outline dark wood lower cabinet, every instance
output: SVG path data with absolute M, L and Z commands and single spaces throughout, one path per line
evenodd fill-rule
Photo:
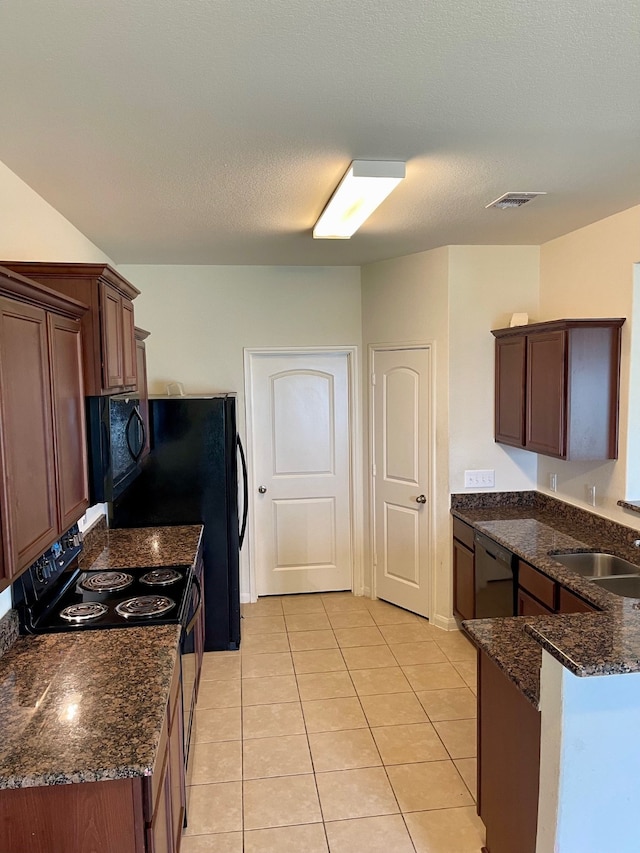
M 142 780 L 127 779 L 102 782 L 4 790 L 0 792 L 0 850 L 13 853 L 145 853 L 142 813 Z
M 531 705 L 520 691 L 485 653 L 478 651 L 478 813 L 485 825 L 487 833 L 486 850 L 490 853 L 535 853 L 537 828 L 540 752 L 540 713 Z
M 453 518 L 453 613 L 460 620 L 475 619 L 475 571 L 474 528 L 457 518 Z
M 522 589 L 518 589 L 518 616 L 552 615 L 556 612 L 550 609 L 527 593 Z
M 559 590 L 559 599 L 558 612 L 564 614 L 586 612 L 596 612 L 598 609 L 565 588 L 561 586 Z
M 180 666 L 178 662 L 171 690 L 153 776 L 100 782 L 45 786 L 0 791 L 0 853 L 179 853 L 185 812 L 182 707 L 180 684 Z

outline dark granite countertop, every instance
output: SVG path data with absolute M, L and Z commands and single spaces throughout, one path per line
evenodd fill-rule
M 201 525 L 194 525 L 140 528 L 106 529 L 103 523 L 99 523 L 86 534 L 79 566 L 86 570 L 134 567 L 150 567 L 170 565 L 193 565 L 198 549 L 203 529 Z
M 176 659 L 181 626 L 147 626 L 18 637 L 0 658 L 0 789 L 147 776 L 152 774 Z M 194 565 L 203 531 L 200 525 L 189 526 L 107 530 L 102 520 L 86 534 L 80 565 L 84 570 L 171 565 Z M 3 621 L 6 635 L 16 626 L 13 610 Z
M 20 638 L 0 660 L 0 789 L 95 781 L 152 775 L 177 653 L 180 626 L 173 625 L 53 634 Z
M 551 552 L 599 550 L 617 554 L 635 563 L 640 571 L 640 552 L 634 543 L 639 536 L 639 531 L 537 493 L 509 493 L 501 505 L 499 495 L 491 495 L 492 506 L 481 506 L 481 500 L 453 503 L 452 514 L 494 539 L 523 559 L 600 609 L 597 613 L 465 621 L 464 627 L 477 645 L 489 654 L 536 707 L 539 695 L 539 671 L 543 647 L 576 675 L 585 676 L 640 672 L 640 600 L 621 597 L 602 589 L 554 560 Z

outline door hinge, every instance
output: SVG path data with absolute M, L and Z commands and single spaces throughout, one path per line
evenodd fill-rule
M 375 477 L 377 472 L 376 466 L 374 463 L 372 466 L 372 476 Z
M 376 377 L 375 373 L 372 373 L 371 376 L 371 382 L 372 386 L 375 386 L 376 384 Z

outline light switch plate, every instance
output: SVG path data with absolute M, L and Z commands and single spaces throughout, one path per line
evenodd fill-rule
M 492 469 L 477 469 L 475 470 L 465 470 L 464 475 L 464 484 L 465 488 L 493 488 L 495 485 L 495 471 Z

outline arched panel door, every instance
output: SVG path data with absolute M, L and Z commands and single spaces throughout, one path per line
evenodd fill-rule
M 429 616 L 431 525 L 430 416 L 430 351 L 427 347 L 403 350 L 377 350 L 374 354 L 374 468 L 375 570 L 377 596 L 424 616 Z
M 253 545 L 258 595 L 351 589 L 352 582 L 351 541 L 349 390 L 348 357 L 343 353 L 293 354 L 289 355 L 254 354 L 252 361 L 251 403 L 253 418 L 253 459 L 255 491 L 252 497 L 255 537 Z

